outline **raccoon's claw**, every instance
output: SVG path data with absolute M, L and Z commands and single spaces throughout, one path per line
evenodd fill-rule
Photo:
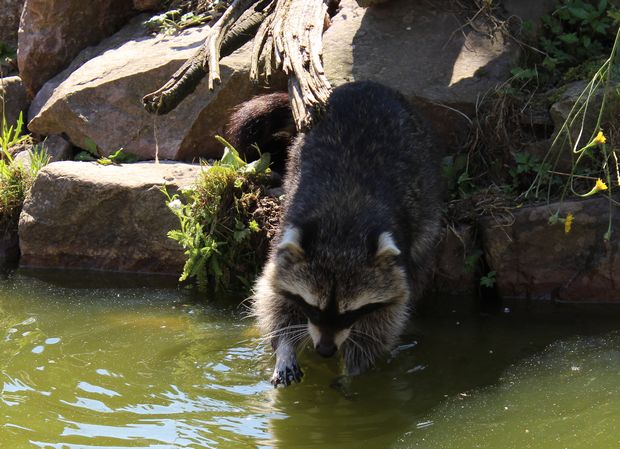
M 283 365 L 277 364 L 271 379 L 271 384 L 276 388 L 280 385 L 287 386 L 294 382 L 300 383 L 303 373 L 297 364 L 298 363 L 293 363 L 291 366 L 282 364 Z

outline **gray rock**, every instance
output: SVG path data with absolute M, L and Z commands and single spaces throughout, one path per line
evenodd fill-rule
M 221 61 L 221 84 L 210 92 L 205 81 L 173 111 L 163 116 L 154 116 L 144 110 L 140 101 L 144 95 L 159 88 L 203 42 L 208 31 L 207 26 L 188 29 L 175 36 L 147 35 L 141 22 L 146 18 L 142 16 L 97 47 L 85 50 L 69 68 L 46 84 L 37 95 L 30 109 L 30 131 L 44 135 L 63 134 L 76 146 L 84 148 L 86 139 L 94 141 L 105 156 L 122 148 L 144 159 L 154 159 L 157 146 L 159 159 L 191 160 L 200 157 L 220 157 L 222 146 L 212 136 L 220 132 L 227 119 L 227 110 L 257 92 L 248 77 L 251 43 Z
M 538 299 L 593 303 L 620 302 L 620 259 L 618 255 L 620 248 L 620 218 L 616 210 L 612 224 L 612 239 L 607 242 L 602 239 L 608 228 L 609 204 L 605 195 L 580 201 L 566 201 L 561 207 L 560 217 L 564 217 L 570 212 L 575 215 L 570 233 L 566 234 L 562 223 L 548 224 L 549 217 L 561 205 L 555 204 L 532 207 L 514 210 L 512 216 L 501 220 L 489 217 L 482 220 L 481 225 L 485 256 L 490 269 L 496 272 L 496 284 L 499 294 L 505 298 Z
M 439 132 L 450 142 L 460 142 L 466 135 L 469 123 L 466 116 L 472 116 L 480 96 L 509 78 L 512 65 L 519 54 L 518 46 L 500 32 L 491 32 L 491 26 L 482 16 L 476 23 L 477 28 L 488 33 L 478 33 L 464 23 L 474 14 L 458 6 L 458 2 L 447 0 L 424 2 L 405 0 L 395 0 L 367 9 L 362 8 L 353 0 L 342 0 L 340 12 L 333 18 L 332 25 L 324 34 L 324 64 L 327 77 L 334 86 L 355 80 L 374 80 L 399 90 L 411 101 L 423 107 Z
M 519 21 L 518 25 L 522 25 L 526 21 L 530 22 L 534 28 L 532 31 L 536 32 L 542 24 L 540 20 L 542 16 L 553 12 L 560 4 L 560 0 L 503 0 L 501 3 L 506 12 L 506 17 L 511 17 Z
M 52 162 L 59 161 L 67 160 L 71 160 L 74 153 L 74 146 L 60 135 L 53 135 L 45 138 L 43 144 L 47 152 L 50 157 Z
M 27 119 L 27 113 L 29 104 L 23 84 L 19 76 L 13 76 L 4 78 L 0 77 L 0 121 L 3 115 L 5 116 L 8 126 L 15 125 L 18 119 L 20 112 L 23 112 L 24 130 L 25 131 Z
M 165 7 L 163 0 L 133 0 L 133 8 L 138 11 L 157 11 Z
M 19 242 L 17 233 L 13 231 L 14 232 L 3 233 L 0 237 L 0 268 L 3 268 L 7 265 L 12 265 L 16 263 L 19 259 L 20 252 L 19 251 Z
M 86 2 L 79 0 L 26 0 L 20 24 L 18 36 L 18 67 L 28 93 L 32 98 L 43 84 L 68 66 L 75 56 L 87 46 L 94 45 L 117 30 L 134 14 L 131 1 L 123 0 L 93 0 Z
M 477 247 L 473 226 L 463 224 L 452 228 L 446 227 L 437 248 L 432 286 L 436 292 L 447 294 L 467 293 L 471 295 L 475 293 L 478 285 L 477 270 L 479 264 L 473 263 L 468 267 L 468 257 L 473 255 Z
M 361 7 L 367 7 L 375 5 L 384 3 L 390 0 L 356 0 L 358 5 Z
M 181 163 L 159 163 L 146 162 L 116 166 L 104 166 L 94 163 L 65 161 L 50 164 L 40 172 L 24 205 L 19 224 L 19 236 L 22 255 L 20 265 L 25 267 L 48 268 L 73 268 L 133 272 L 181 274 L 185 256 L 179 245 L 165 236 L 169 230 L 178 227 L 178 220 L 167 208 L 161 186 L 167 185 L 171 193 L 192 183 L 201 170 L 201 166 Z
M 566 85 L 558 101 L 553 104 L 550 109 L 550 113 L 554 126 L 554 137 L 558 133 L 569 115 L 571 110 L 588 84 L 586 81 L 577 81 Z M 578 126 L 574 126 L 571 130 L 571 138 L 579 146 L 583 146 L 589 143 L 591 136 L 599 131 L 595 127 L 602 103 L 604 90 L 600 87 L 592 95 L 589 100 L 584 122 L 583 120 L 583 132 Z M 612 89 L 607 96 L 605 111 L 603 122 L 617 116 L 620 111 L 620 98 Z M 580 101 L 580 105 L 584 102 L 586 97 L 584 96 Z M 568 159 L 570 159 L 570 153 L 568 153 Z
M 3 0 L 0 4 L 0 42 L 7 44 L 13 49 L 17 49 L 17 39 L 21 13 L 23 6 L 25 0 Z

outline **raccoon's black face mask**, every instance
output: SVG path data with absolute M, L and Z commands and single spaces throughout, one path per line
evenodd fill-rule
M 349 337 L 352 329 L 364 321 L 365 333 L 373 333 L 368 328 L 372 326 L 373 319 L 382 320 L 387 310 L 407 302 L 409 292 L 403 269 L 398 263 L 400 252 L 389 233 L 383 233 L 376 238 L 372 254 L 344 259 L 338 263 L 334 263 L 333 255 L 326 256 L 329 260 L 325 261 L 321 251 L 315 249 L 311 251 L 304 251 L 300 242 L 300 231 L 294 228 L 285 231 L 277 252 L 279 294 L 299 315 L 305 317 L 308 323 L 308 331 L 319 354 L 326 356 L 332 356 Z M 326 265 L 343 267 L 342 272 L 324 269 Z

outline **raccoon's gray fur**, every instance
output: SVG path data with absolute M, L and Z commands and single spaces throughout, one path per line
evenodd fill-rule
M 290 384 L 303 376 L 296 359 L 295 348 L 309 334 L 317 351 L 327 357 L 339 351 L 342 355 L 347 373 L 353 375 L 364 371 L 381 355 L 393 347 L 407 322 L 411 303 L 420 293 L 426 281 L 436 238 L 440 229 L 441 209 L 437 148 L 421 120 L 400 94 L 382 85 L 371 82 L 354 82 L 334 89 L 325 113 L 312 131 L 297 137 L 290 149 L 284 184 L 286 199 L 279 235 L 274 239 L 269 259 L 255 286 L 253 309 L 262 333 L 269 338 L 276 355 L 276 367 L 271 381 L 274 386 Z

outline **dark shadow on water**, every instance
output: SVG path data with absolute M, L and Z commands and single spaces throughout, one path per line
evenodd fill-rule
M 333 387 L 339 371 L 335 363 L 322 360 L 312 355 L 301 356 L 306 375 L 302 384 L 273 392 L 273 409 L 286 419 L 277 418 L 270 421 L 270 430 L 273 436 L 273 446 L 279 448 L 392 448 L 398 438 L 417 425 L 424 426 L 425 416 L 447 399 L 470 394 L 475 391 L 496 384 L 509 368 L 541 352 L 556 341 L 578 335 L 601 335 L 620 328 L 620 307 L 571 307 L 549 303 L 523 307 L 506 305 L 501 313 L 474 312 L 475 303 L 458 299 L 437 298 L 434 307 L 428 305 L 417 313 L 400 345 L 389 358 L 367 373 L 359 377 L 341 380 Z

